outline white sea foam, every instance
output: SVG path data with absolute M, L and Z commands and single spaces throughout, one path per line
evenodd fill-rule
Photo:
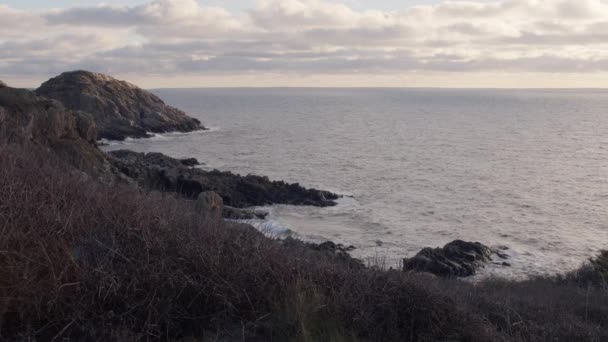
M 128 137 L 123 140 L 109 140 L 104 138 L 97 141 L 102 144 L 102 149 L 108 150 L 112 150 L 114 148 L 103 148 L 106 146 L 116 147 L 117 146 L 146 145 L 156 141 L 166 141 L 177 140 L 199 135 L 202 135 L 210 133 L 219 131 L 221 129 L 217 127 L 209 127 L 205 130 L 200 130 L 189 132 L 177 132 L 157 133 L 149 132 L 145 133 L 150 136 L 146 138 L 136 138 Z

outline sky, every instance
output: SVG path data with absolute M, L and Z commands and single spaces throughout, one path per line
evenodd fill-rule
M 252 86 L 373 87 L 578 88 L 608 88 L 608 3 L 603 0 L 374 0 L 108 0 L 104 2 L 85 0 L 3 0 L 0 7 L 0 79 L 13 86 L 36 87 L 43 81 L 64 71 L 82 69 L 109 74 L 147 88 L 176 87 L 248 87 Z

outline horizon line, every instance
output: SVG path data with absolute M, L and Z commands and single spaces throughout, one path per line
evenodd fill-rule
M 200 89 L 418 89 L 441 90 L 608 90 L 608 87 L 439 87 L 432 87 L 400 86 L 346 86 L 342 87 L 338 86 L 199 86 L 195 87 L 161 87 L 141 88 L 148 90 L 155 90 L 172 89 L 177 90 Z

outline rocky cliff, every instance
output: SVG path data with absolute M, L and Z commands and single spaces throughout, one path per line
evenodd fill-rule
M 148 132 L 160 133 L 173 131 L 186 132 L 204 129 L 199 120 L 189 117 L 182 111 L 167 105 L 159 98 L 153 94 L 127 82 L 118 80 L 106 75 L 84 71 L 73 71 L 64 73 L 44 83 L 36 90 L 36 94 L 58 100 L 69 109 L 87 112 L 92 115 L 96 123 L 99 138 L 115 140 L 122 140 L 128 137 L 141 138 L 149 136 Z
M 14 144 L 21 145 L 29 143 L 51 151 L 77 168 L 91 174 L 103 176 L 109 175 L 110 165 L 107 161 L 105 155 L 95 146 L 96 136 L 95 122 L 91 115 L 84 112 L 67 110 L 62 104 L 57 101 L 38 96 L 32 91 L 4 86 L 0 86 L 0 145 Z
M 245 212 L 231 207 L 240 208 L 273 204 L 328 206 L 335 205 L 338 195 L 329 192 L 304 188 L 297 184 L 290 184 L 280 181 L 272 181 L 265 177 L 249 175 L 241 176 L 229 172 L 209 171 L 191 168 L 199 162 L 193 158 L 180 160 L 157 153 L 142 154 L 130 151 L 118 151 L 107 154 L 98 149 L 96 145 L 99 123 L 106 129 L 106 134 L 121 134 L 132 128 L 145 132 L 141 126 L 117 126 L 116 122 L 123 120 L 113 114 L 127 112 L 133 114 L 137 107 L 143 112 L 152 111 L 150 102 L 167 109 L 174 119 L 181 114 L 183 120 L 192 120 L 180 111 L 164 105 L 157 97 L 128 84 L 102 75 L 82 72 L 64 74 L 47 82 L 38 90 L 38 94 L 57 91 L 72 108 L 81 108 L 85 110 L 70 110 L 57 100 L 44 97 L 28 90 L 0 86 L 0 146 L 10 144 L 23 145 L 32 144 L 49 150 L 79 170 L 108 182 L 119 180 L 148 189 L 175 192 L 187 198 L 196 199 L 201 192 L 216 191 L 226 204 L 225 216 L 230 218 L 259 217 L 265 215 L 255 212 Z M 169 127 L 189 127 L 189 126 L 157 126 L 159 130 Z

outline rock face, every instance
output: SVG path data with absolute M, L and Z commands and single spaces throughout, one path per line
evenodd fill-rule
M 183 111 L 167 105 L 158 97 L 129 83 L 101 74 L 84 71 L 73 71 L 64 73 L 42 84 L 40 88 L 36 90 L 37 94 L 60 101 L 66 108 L 90 113 L 95 121 L 99 137 L 112 140 L 123 140 L 127 137 L 141 138 L 149 136 L 147 132 L 159 133 L 176 131 L 187 132 L 204 129 L 199 121 L 186 115 Z
M 105 156 L 95 145 L 96 135 L 95 122 L 89 114 L 83 112 L 67 110 L 62 104 L 57 101 L 37 96 L 34 92 L 28 90 L 5 87 L 0 87 L 0 145 L 13 144 L 22 145 L 30 143 L 52 151 L 60 157 L 79 169 L 88 173 L 98 175 L 108 175 L 110 167 Z
M 492 260 L 492 255 L 495 254 L 501 258 L 508 258 L 505 254 L 494 250 L 478 242 L 468 242 L 456 240 L 447 244 L 442 248 L 423 248 L 415 257 L 408 259 L 404 259 L 403 271 L 412 271 L 429 272 L 444 277 L 464 277 L 474 275 L 479 268 L 484 266 L 484 264 Z
M 0 81 L 0 88 L 3 87 L 7 87 L 7 86 L 1 79 Z
M 185 166 L 183 161 L 157 153 L 144 154 L 126 150 L 121 150 L 108 153 L 111 162 L 116 168 L 129 177 L 135 180 L 142 186 L 149 189 L 178 192 L 184 197 L 196 199 L 201 192 L 208 191 L 216 191 L 222 198 L 225 205 L 241 208 L 274 204 L 309 205 L 316 206 L 334 206 L 339 196 L 330 192 L 304 188 L 297 184 L 290 184 L 280 181 L 272 181 L 265 177 L 250 175 L 242 176 L 228 172 L 212 171 L 206 171 Z

